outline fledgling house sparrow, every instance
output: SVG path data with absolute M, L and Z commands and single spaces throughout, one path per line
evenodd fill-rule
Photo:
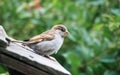
M 62 46 L 64 39 L 64 38 L 68 33 L 68 32 L 67 28 L 63 25 L 54 25 L 51 29 L 45 32 L 44 32 L 39 35 L 33 37 L 28 40 L 22 42 L 23 44 L 29 46 L 31 48 L 37 53 L 44 56 L 48 56 L 52 54 L 57 53 L 61 46 Z

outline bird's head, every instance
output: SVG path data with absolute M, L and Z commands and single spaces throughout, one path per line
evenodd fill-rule
M 63 37 L 64 37 L 69 33 L 67 29 L 64 25 L 55 25 L 52 27 L 52 31 L 53 30 L 57 31 L 55 32 L 61 35 Z

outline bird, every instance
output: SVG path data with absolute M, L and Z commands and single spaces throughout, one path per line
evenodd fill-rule
M 62 45 L 64 41 L 64 39 L 68 34 L 69 33 L 67 28 L 65 28 L 67 27 L 61 24 L 57 24 L 59 25 L 54 25 L 51 29 L 44 32 L 38 35 L 34 36 L 31 38 L 27 40 L 21 41 L 15 41 L 21 43 L 22 43 L 22 44 L 27 46 L 35 51 L 35 53 L 39 54 L 43 56 L 45 56 L 49 58 L 50 55 L 55 54 L 58 52 Z

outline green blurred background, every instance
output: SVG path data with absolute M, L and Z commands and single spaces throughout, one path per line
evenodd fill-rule
M 53 25 L 58 24 L 64 24 L 68 29 L 70 33 L 65 39 L 65 41 L 62 47 L 59 52 L 55 55 L 53 55 L 60 63 L 62 65 L 74 75 L 120 75 L 120 28 L 120 0 L 40 0 L 0 0 L 0 24 L 5 28 L 8 35 L 18 40 L 21 40 L 29 38 L 51 28 Z M 9 75 L 7 70 L 6 69 L 3 65 L 0 65 L 0 75 L 5 74 L 5 75 Z

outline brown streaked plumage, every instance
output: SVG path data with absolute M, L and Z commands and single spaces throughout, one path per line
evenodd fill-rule
M 47 40 L 51 40 L 54 39 L 54 34 L 53 36 L 54 33 L 50 31 L 46 31 L 46 32 L 41 33 L 43 34 L 37 35 L 31 38 L 27 41 L 25 41 L 29 43 L 27 44 L 30 44 L 43 41 Z
M 60 30 L 64 32 L 64 34 L 68 34 L 68 32 L 67 28 L 63 25 L 56 25 L 52 27 L 52 29 L 42 33 L 33 37 L 29 39 L 30 40 L 25 42 L 27 43 L 28 41 L 28 44 L 30 44 L 43 41 L 47 40 L 51 40 L 54 39 L 55 35 L 54 36 L 55 32 L 53 31 L 58 30 Z

